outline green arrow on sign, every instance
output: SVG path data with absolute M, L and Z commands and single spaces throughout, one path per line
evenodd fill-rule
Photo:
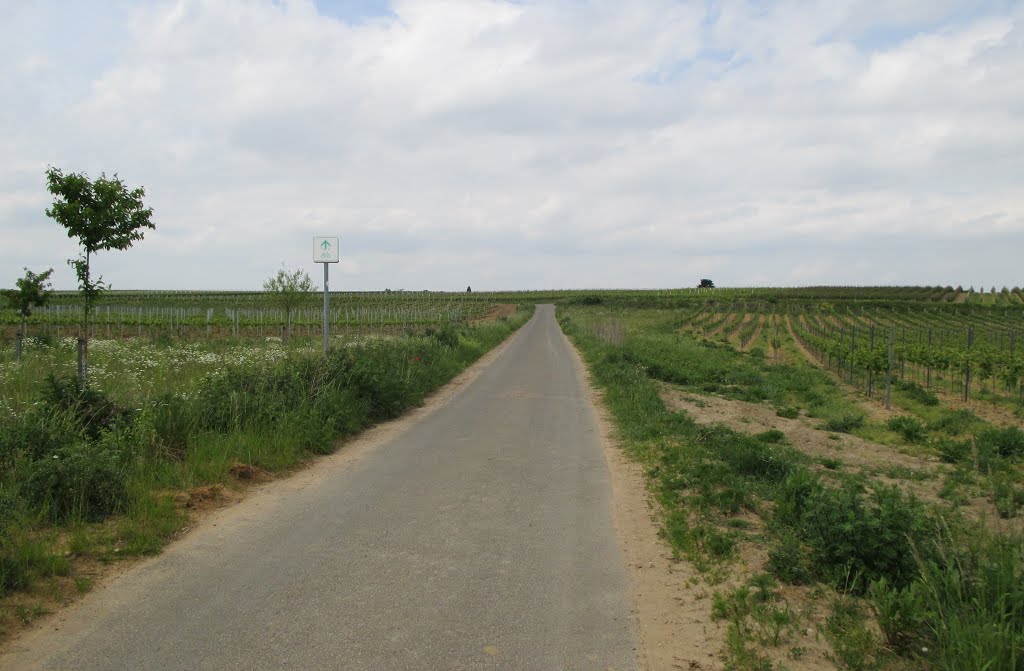
M 321 243 L 321 247 L 325 250 L 328 250 L 330 247 L 330 243 L 326 240 L 325 240 Z

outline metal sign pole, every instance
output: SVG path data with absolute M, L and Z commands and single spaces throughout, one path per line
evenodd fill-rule
M 313 237 L 314 262 L 322 263 L 324 267 L 324 296 L 323 319 L 323 344 L 325 357 L 329 349 L 329 277 L 328 264 L 340 262 L 340 254 L 339 239 L 335 237 Z
M 323 317 L 323 346 L 325 355 L 327 355 L 329 347 L 329 302 L 328 275 L 329 263 L 323 263 L 324 277 L 324 294 Z

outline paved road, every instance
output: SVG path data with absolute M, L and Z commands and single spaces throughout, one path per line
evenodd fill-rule
M 106 670 L 111 669 L 294 669 L 411 670 L 484 669 L 537 670 L 635 668 L 634 627 L 629 616 L 626 571 L 611 527 L 610 486 L 593 414 L 572 355 L 549 306 L 541 306 L 535 317 L 471 384 L 444 406 L 350 464 L 260 511 L 249 511 L 230 524 L 207 525 L 170 550 L 93 595 L 62 624 L 61 639 L 50 635 L 44 669 Z M 17 656 L 0 663 L 24 666 Z

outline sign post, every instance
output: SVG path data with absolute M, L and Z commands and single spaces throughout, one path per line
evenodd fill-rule
M 338 237 L 314 237 L 313 253 L 314 257 L 314 262 L 323 264 L 324 279 L 323 330 L 323 344 L 325 356 L 329 351 L 329 302 L 328 273 L 329 263 L 340 263 L 340 249 Z

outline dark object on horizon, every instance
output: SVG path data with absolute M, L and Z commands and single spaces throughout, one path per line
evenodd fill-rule
M 472 286 L 467 286 L 466 292 L 469 293 L 471 293 L 472 292 L 471 287 Z
M 700 283 L 698 288 L 714 288 L 714 284 L 712 280 L 708 279 L 701 279 Z

